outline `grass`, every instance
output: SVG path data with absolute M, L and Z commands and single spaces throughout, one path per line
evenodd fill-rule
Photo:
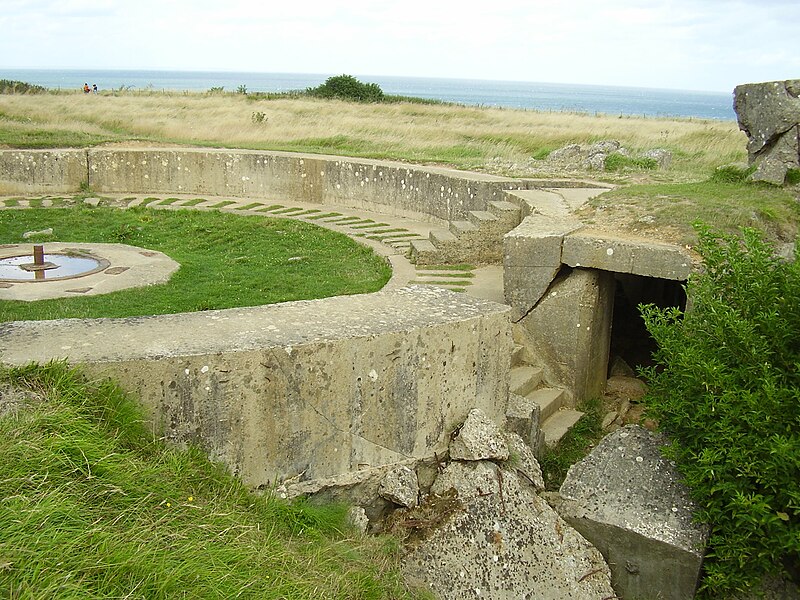
M 197 311 L 371 292 L 380 289 L 391 276 L 391 270 L 385 260 L 345 235 L 302 222 L 258 216 L 249 216 L 199 211 L 178 211 L 137 208 L 122 210 L 101 207 L 93 208 L 78 206 L 73 208 L 10 210 L 0 211 L 0 243 L 21 243 L 23 232 L 53 227 L 54 234 L 49 241 L 125 243 L 163 252 L 182 265 L 167 284 L 131 289 L 104 295 L 27 302 L 7 301 L 0 303 L 0 322 L 12 320 L 115 317 Z M 304 260 L 289 260 L 300 256 Z
M 697 234 L 692 224 L 699 221 L 712 225 L 721 232 L 736 233 L 743 227 L 752 227 L 765 232 L 771 241 L 787 241 L 796 238 L 800 221 L 800 206 L 794 193 L 787 189 L 765 184 L 707 179 L 699 182 L 631 185 L 608 192 L 594 199 L 579 213 L 584 220 L 602 222 L 623 222 L 631 230 L 645 234 L 658 229 L 672 228 L 672 241 L 693 245 L 697 242 Z
M 268 495 L 254 496 L 222 468 L 209 462 L 198 450 L 181 451 L 165 447 L 149 434 L 134 403 L 109 381 L 92 383 L 61 363 L 0 371 L 0 454 L 0 591 L 7 598 L 74 598 L 199 599 L 203 598 L 322 599 L 411 599 L 397 570 L 397 543 L 390 539 L 357 536 L 345 524 L 344 506 L 315 507 L 303 502 L 289 503 Z
M 601 427 L 603 414 L 603 403 L 601 399 L 591 399 L 583 402 L 578 408 L 584 415 L 553 448 L 546 448 L 539 461 L 541 466 L 546 488 L 551 491 L 558 491 L 566 476 L 569 467 L 585 457 L 604 435 Z
M 744 160 L 746 139 L 733 121 L 708 121 L 692 119 L 664 119 L 572 113 L 558 113 L 408 102 L 368 104 L 300 97 L 273 97 L 261 99 L 241 94 L 203 94 L 156 92 L 106 92 L 92 97 L 66 92 L 34 95 L 0 95 L 0 142 L 13 147 L 83 147 L 108 142 L 136 142 L 308 152 L 445 164 L 461 168 L 524 176 L 542 175 L 542 167 L 534 160 L 570 143 L 588 144 L 605 139 L 616 139 L 635 152 L 660 147 L 674 152 L 668 179 L 698 178 L 721 164 Z M 265 115 L 266 123 L 252 123 L 253 110 Z M 647 171 L 644 176 L 656 180 L 665 173 Z

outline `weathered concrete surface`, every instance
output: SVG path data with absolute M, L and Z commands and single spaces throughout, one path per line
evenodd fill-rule
M 750 163 L 758 165 L 752 178 L 780 185 L 784 183 L 787 170 L 791 168 L 800 168 L 800 79 L 747 84 L 737 86 L 734 91 L 734 106 L 740 127 L 748 136 L 747 146 Z
M 498 423 L 505 417 L 509 360 L 512 345 L 507 307 L 432 287 L 412 286 L 395 291 L 258 307 L 139 318 L 6 323 L 0 326 L 0 361 L 8 365 L 62 358 L 84 364 L 89 373 L 109 375 L 140 397 L 155 428 L 172 441 L 200 443 L 213 459 L 224 463 L 250 486 L 265 485 L 303 472 L 312 479 L 415 457 L 429 457 L 446 447 L 449 427 L 465 419 L 470 408 L 478 407 Z
M 542 297 L 558 272 L 562 264 L 562 245 L 565 236 L 580 227 L 580 222 L 568 217 L 543 218 L 539 215 L 532 215 L 525 218 L 522 223 L 504 237 L 504 282 L 506 302 L 517 309 L 522 314 L 527 313 Z
M 400 506 L 411 508 L 417 507 L 420 491 L 418 478 L 416 472 L 407 466 L 401 465 L 388 472 L 381 482 L 378 492 L 380 496 Z
M 609 435 L 582 461 L 571 467 L 560 491 L 562 499 L 558 512 L 601 551 L 611 567 L 614 587 L 618 595 L 626 599 L 662 598 L 666 600 L 681 600 L 693 598 L 699 575 L 707 536 L 706 529 L 692 521 L 695 507 L 673 464 L 662 457 L 659 449 L 663 442 L 661 438 L 638 426 L 627 426 Z
M 32 301 L 64 297 L 89 296 L 109 293 L 127 288 L 148 286 L 166 282 L 181 265 L 161 252 L 122 244 L 102 244 L 98 243 L 84 244 L 53 242 L 43 244 L 45 253 L 52 254 L 59 254 L 71 249 L 85 250 L 97 257 L 107 260 L 109 264 L 103 271 L 71 279 L 37 282 L 0 282 L 0 300 L 9 300 Z M 0 248 L 0 258 L 23 255 L 31 255 L 33 251 L 33 244 L 19 244 Z
M 570 405 L 573 400 L 602 396 L 605 384 L 611 335 L 611 325 L 615 285 L 613 273 L 587 269 L 574 269 L 558 276 L 533 310 L 519 321 L 520 327 L 519 331 L 525 346 L 532 350 L 539 364 L 545 369 L 547 382 L 555 382 L 567 389 L 571 396 L 566 404 Z
M 534 488 L 515 472 L 489 462 L 458 463 L 453 461 L 437 479 L 431 491 L 442 496 L 452 487 L 465 508 L 418 545 L 404 560 L 404 570 L 407 580 L 430 589 L 442 600 L 461 600 L 471 598 L 489 598 L 493 600 L 546 599 L 596 600 L 614 597 L 608 568 L 599 552 L 564 522 L 548 504 L 534 493 Z
M 469 411 L 466 419 L 454 435 L 450 445 L 450 458 L 473 461 L 486 459 L 502 461 L 508 459 L 509 449 L 506 441 L 500 431 L 499 427 L 482 411 L 476 408 Z
M 0 155 L 0 194 L 51 193 L 73 193 L 79 191 L 82 185 L 86 185 L 88 164 L 86 150 L 1 150 Z
M 469 210 L 485 210 L 488 202 L 503 199 L 504 189 L 523 189 L 527 181 L 442 168 L 416 166 L 395 162 L 282 152 L 266 152 L 241 150 L 157 149 L 95 149 L 89 151 L 90 187 L 100 193 L 134 192 L 207 194 L 262 198 L 277 201 L 295 201 L 344 206 L 397 214 L 427 215 L 435 220 L 446 221 L 465 218 Z
M 620 273 L 682 281 L 687 279 L 692 269 L 692 261 L 690 255 L 679 246 L 646 242 L 642 240 L 610 235 L 606 232 L 599 232 L 584 229 L 567 234 L 564 239 L 562 253 L 562 262 L 573 267 L 591 268 Z

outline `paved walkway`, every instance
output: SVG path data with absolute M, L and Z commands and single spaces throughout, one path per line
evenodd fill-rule
M 476 267 L 472 265 L 412 265 L 406 255 L 412 239 L 428 239 L 431 231 L 446 228 L 443 224 L 416 220 L 412 218 L 337 206 L 300 203 L 273 203 L 259 199 L 240 199 L 204 198 L 196 196 L 127 194 L 123 196 L 105 195 L 101 198 L 87 198 L 84 203 L 94 206 L 100 204 L 123 208 L 141 206 L 167 210 L 193 209 L 198 210 L 217 210 L 239 214 L 298 219 L 348 235 L 372 247 L 379 254 L 387 257 L 393 267 L 393 275 L 386 287 L 393 290 L 411 283 L 432 285 L 504 304 L 502 266 Z M 54 207 L 71 204 L 71 198 L 63 196 L 41 197 L 22 199 L 17 196 L 13 198 L 0 198 L 0 206 L 10 209 L 34 207 Z

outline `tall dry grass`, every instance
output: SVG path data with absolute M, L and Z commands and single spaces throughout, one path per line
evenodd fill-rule
M 745 160 L 745 138 L 734 122 L 685 119 L 662 119 L 445 105 L 397 104 L 361 104 L 308 98 L 257 100 L 238 94 L 111 92 L 94 96 L 80 93 L 0 96 L 0 132 L 6 131 L 0 142 L 14 147 L 15 134 L 26 131 L 59 131 L 66 140 L 72 132 L 80 145 L 110 141 L 146 140 L 150 142 L 318 152 L 442 164 L 514 175 L 541 175 L 544 163 L 532 159 L 569 144 L 583 144 L 614 138 L 635 152 L 659 147 L 671 150 L 675 158 L 667 179 L 680 181 L 705 176 L 719 164 Z M 652 177 L 664 179 L 664 173 Z

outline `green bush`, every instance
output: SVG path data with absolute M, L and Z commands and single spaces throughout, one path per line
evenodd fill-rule
M 667 456 L 675 460 L 699 507 L 698 520 L 711 526 L 700 597 L 712 598 L 732 597 L 734 591 L 748 590 L 768 574 L 797 574 L 800 567 L 800 261 L 800 244 L 795 249 L 795 262 L 776 259 L 772 247 L 753 229 L 742 229 L 743 238 L 712 233 L 708 228 L 698 226 L 700 251 L 705 265 L 703 273 L 689 279 L 687 290 L 691 308 L 684 314 L 674 308 L 641 307 L 647 327 L 658 344 L 654 366 L 644 370 L 651 387 L 645 400 L 649 411 L 672 440 Z
M 313 88 L 309 88 L 305 91 L 311 96 L 323 98 L 335 98 L 346 100 L 361 102 L 381 102 L 384 98 L 383 92 L 377 84 L 373 83 L 362 83 L 352 75 L 341 75 L 328 78 L 325 83 Z
M 795 185 L 800 184 L 800 169 L 788 169 L 786 176 L 786 183 L 789 185 Z

